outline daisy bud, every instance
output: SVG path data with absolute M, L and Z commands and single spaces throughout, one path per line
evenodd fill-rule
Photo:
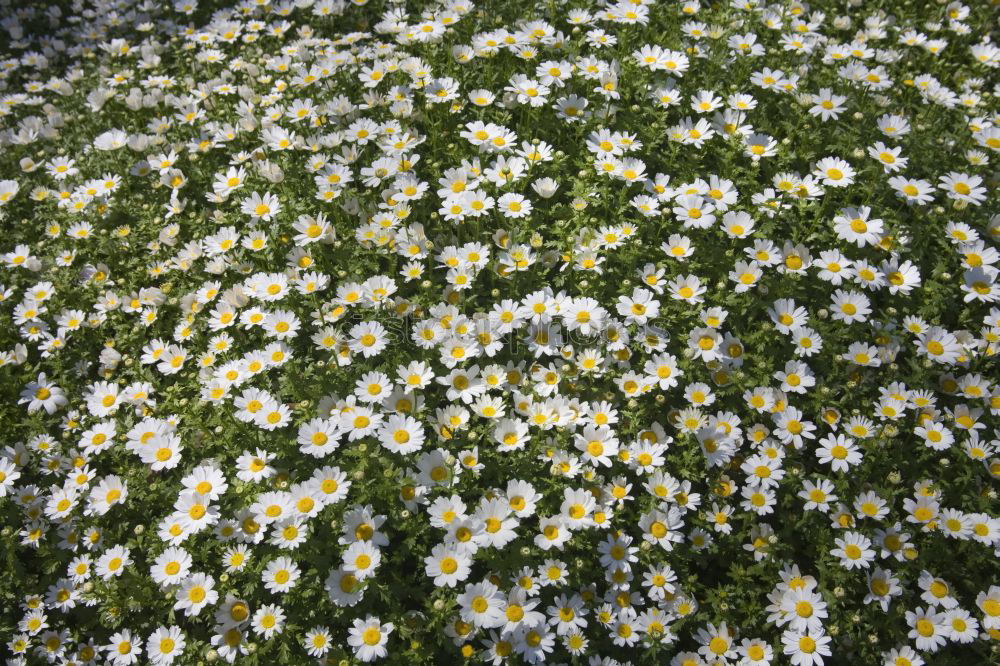
M 949 280 L 953 277 L 952 276 L 949 272 L 945 272 L 941 274 L 941 278 L 944 280 Z
M 835 597 L 839 598 L 843 598 L 845 594 L 845 591 L 843 587 L 839 586 L 838 586 L 834 588 L 833 593 Z
M 409 510 L 404 509 L 400 514 L 401 518 L 406 519 L 408 519 L 411 515 Z
M 222 573 L 219 577 L 220 582 L 224 583 L 228 581 L 229 579 L 229 574 L 227 573 Z
M 641 551 L 646 552 L 650 550 L 652 546 L 648 541 L 642 541 L 639 546 Z
M 249 642 L 247 645 L 248 653 L 250 654 L 254 654 L 257 650 L 257 644 L 254 642 Z
M 364 479 L 365 475 L 363 471 L 362 470 L 358 470 L 354 472 L 352 476 L 354 480 L 358 481 L 362 481 Z
M 83 586 L 83 590 L 85 593 L 89 593 L 93 591 L 94 587 L 94 586 L 93 582 L 89 581 L 87 581 Z
M 839 627 L 835 625 L 831 625 L 827 627 L 828 633 L 832 636 L 837 636 L 839 633 Z
M 853 115 L 854 120 L 859 121 L 863 120 L 864 118 L 864 114 L 860 112 L 855 112 Z
M 434 610 L 440 611 L 444 609 L 445 603 L 443 599 L 436 599 L 433 604 Z
M 628 403 L 628 407 L 631 409 L 636 409 L 638 406 L 638 402 L 633 398 L 634 399 L 630 399 Z
M 138 536 L 143 534 L 145 530 L 145 526 L 143 524 L 139 524 L 134 527 L 134 534 Z
M 777 543 L 778 541 L 778 537 L 774 534 L 772 534 L 768 536 L 768 543 L 773 545 Z
M 877 644 L 879 641 L 879 637 L 875 634 L 869 634 L 868 637 L 868 642 L 872 644 Z
M 817 314 L 820 319 L 826 319 L 829 315 L 828 311 L 824 308 L 819 310 Z

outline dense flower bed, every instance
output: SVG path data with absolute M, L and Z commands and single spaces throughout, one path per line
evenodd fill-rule
M 0 455 L 0 624 L 10 664 L 388 663 L 763 664 L 987 664 L 1000 660 L 1000 450 L 1000 263 L 995 164 L 1000 147 L 995 10 L 988 2 L 611 1 L 218 2 L 93 0 L 13 6 L 5 1 L 0 20 L 0 417 L 6 437 Z

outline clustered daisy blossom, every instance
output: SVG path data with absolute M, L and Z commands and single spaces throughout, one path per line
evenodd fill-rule
M 1000 639 L 1000 523 L 996 500 L 1000 469 L 1000 257 L 993 160 L 1000 149 L 999 58 L 987 3 L 668 1 L 476 4 L 463 0 L 374 3 L 363 0 L 263 0 L 223 3 L 75 0 L 67 6 L 26 6 L 3 13 L 0 72 L 0 318 L 6 440 L 0 453 L 0 504 L 6 560 L 19 563 L 1 588 L 8 664 L 348 663 L 549 663 L 710 665 L 987 663 Z

